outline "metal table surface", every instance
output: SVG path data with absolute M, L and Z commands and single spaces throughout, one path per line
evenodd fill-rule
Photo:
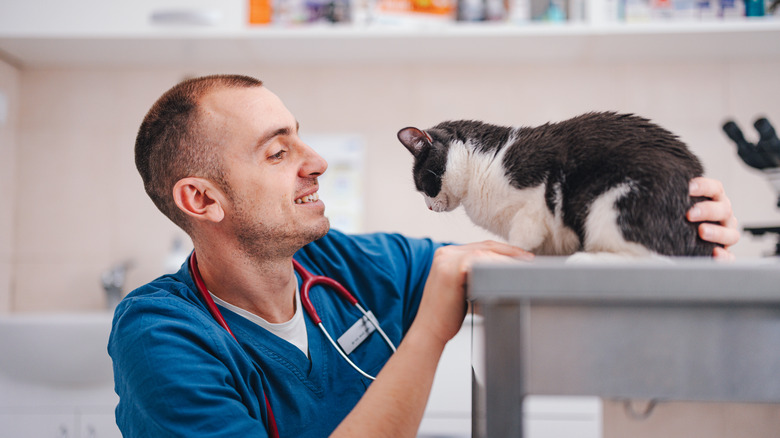
M 522 406 L 525 395 L 548 395 L 597 396 L 607 398 L 693 401 L 780 402 L 780 261 L 773 259 L 725 263 L 708 260 L 686 260 L 569 264 L 558 258 L 539 258 L 531 263 L 475 266 L 469 278 L 469 294 L 484 317 L 484 375 L 474 377 L 473 437 L 521 437 L 523 432 Z

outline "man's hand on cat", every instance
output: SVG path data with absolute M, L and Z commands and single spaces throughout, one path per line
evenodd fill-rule
M 720 181 L 708 178 L 699 177 L 690 180 L 689 191 L 690 195 L 710 198 L 710 200 L 696 203 L 688 212 L 686 216 L 689 221 L 694 222 L 707 221 L 719 223 L 703 223 L 699 225 L 699 234 L 702 239 L 724 245 L 724 248 L 716 247 L 713 253 L 713 258 L 729 260 L 734 259 L 734 255 L 728 250 L 729 246 L 736 244 L 740 237 L 737 220 L 733 214 L 731 204 Z

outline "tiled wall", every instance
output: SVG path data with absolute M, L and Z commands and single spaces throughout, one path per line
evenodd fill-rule
M 130 284 L 137 285 L 159 274 L 168 246 L 176 232 L 146 197 L 134 166 L 133 147 L 135 133 L 147 107 L 168 85 L 180 79 L 182 74 L 161 72 L 135 73 L 78 71 L 26 71 L 23 75 L 18 184 L 19 188 L 16 258 L 17 283 L 13 300 L 15 310 L 98 309 L 105 305 L 100 279 L 101 272 L 130 259 L 135 265 L 130 272 Z
M 412 186 L 409 154 L 396 140 L 397 129 L 410 125 L 425 127 L 449 118 L 474 118 L 509 124 L 538 124 L 592 110 L 632 111 L 650 117 L 679 134 L 702 157 L 709 175 L 724 181 L 742 223 L 780 221 L 774 193 L 762 177 L 738 162 L 731 144 L 719 129 L 726 116 L 735 116 L 746 128 L 761 112 L 780 125 L 780 91 L 776 77 L 780 62 L 744 64 L 710 63 L 645 64 L 625 63 L 607 65 L 575 64 L 515 65 L 381 66 L 354 68 L 331 66 L 312 68 L 261 68 L 239 72 L 261 77 L 269 88 L 280 96 L 300 121 L 302 133 L 360 133 L 367 143 L 366 231 L 383 230 L 458 241 L 492 237 L 472 226 L 461 212 L 438 214 L 429 212 Z M 137 286 L 159 274 L 171 242 L 179 232 L 153 206 L 144 193 L 133 163 L 134 134 L 146 110 L 163 91 L 186 75 L 210 73 L 217 71 L 141 70 L 135 71 L 28 70 L 21 73 L 21 107 L 18 137 L 16 195 L 13 310 L 97 309 L 104 305 L 99 278 L 101 271 L 127 259 L 135 263 L 129 274 L 129 287 Z M 741 256 L 756 256 L 771 248 L 771 242 L 757 242 L 746 236 L 734 251 Z
M 13 257 L 15 205 L 16 197 L 16 162 L 17 142 L 16 137 L 19 94 L 19 73 L 15 67 L 0 60 L 0 198 L 4 204 L 0 209 L 0 312 L 8 312 L 11 308 L 11 297 L 13 272 L 12 267 Z

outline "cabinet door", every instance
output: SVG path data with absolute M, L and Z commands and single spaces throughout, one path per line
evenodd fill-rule
M 78 437 L 75 425 L 76 421 L 75 414 L 44 414 L 12 413 L 0 413 L 0 437 L 7 438 L 73 438 Z
M 80 438 L 123 438 L 116 424 L 114 414 L 82 414 L 80 417 Z
M 247 21 L 246 0 L 58 0 L 3 0 L 2 12 L 0 16 L 0 28 L 3 34 L 15 36 L 71 36 L 75 37 L 110 36 L 119 33 L 131 33 L 135 35 L 169 29 L 183 29 L 190 31 L 236 30 L 241 28 Z
M 597 438 L 602 437 L 602 401 L 596 397 L 531 396 L 524 398 L 524 435 L 533 438 Z

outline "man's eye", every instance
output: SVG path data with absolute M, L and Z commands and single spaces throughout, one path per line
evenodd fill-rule
M 287 151 L 285 150 L 281 150 L 275 154 L 271 155 L 269 158 L 278 160 L 283 158 Z

